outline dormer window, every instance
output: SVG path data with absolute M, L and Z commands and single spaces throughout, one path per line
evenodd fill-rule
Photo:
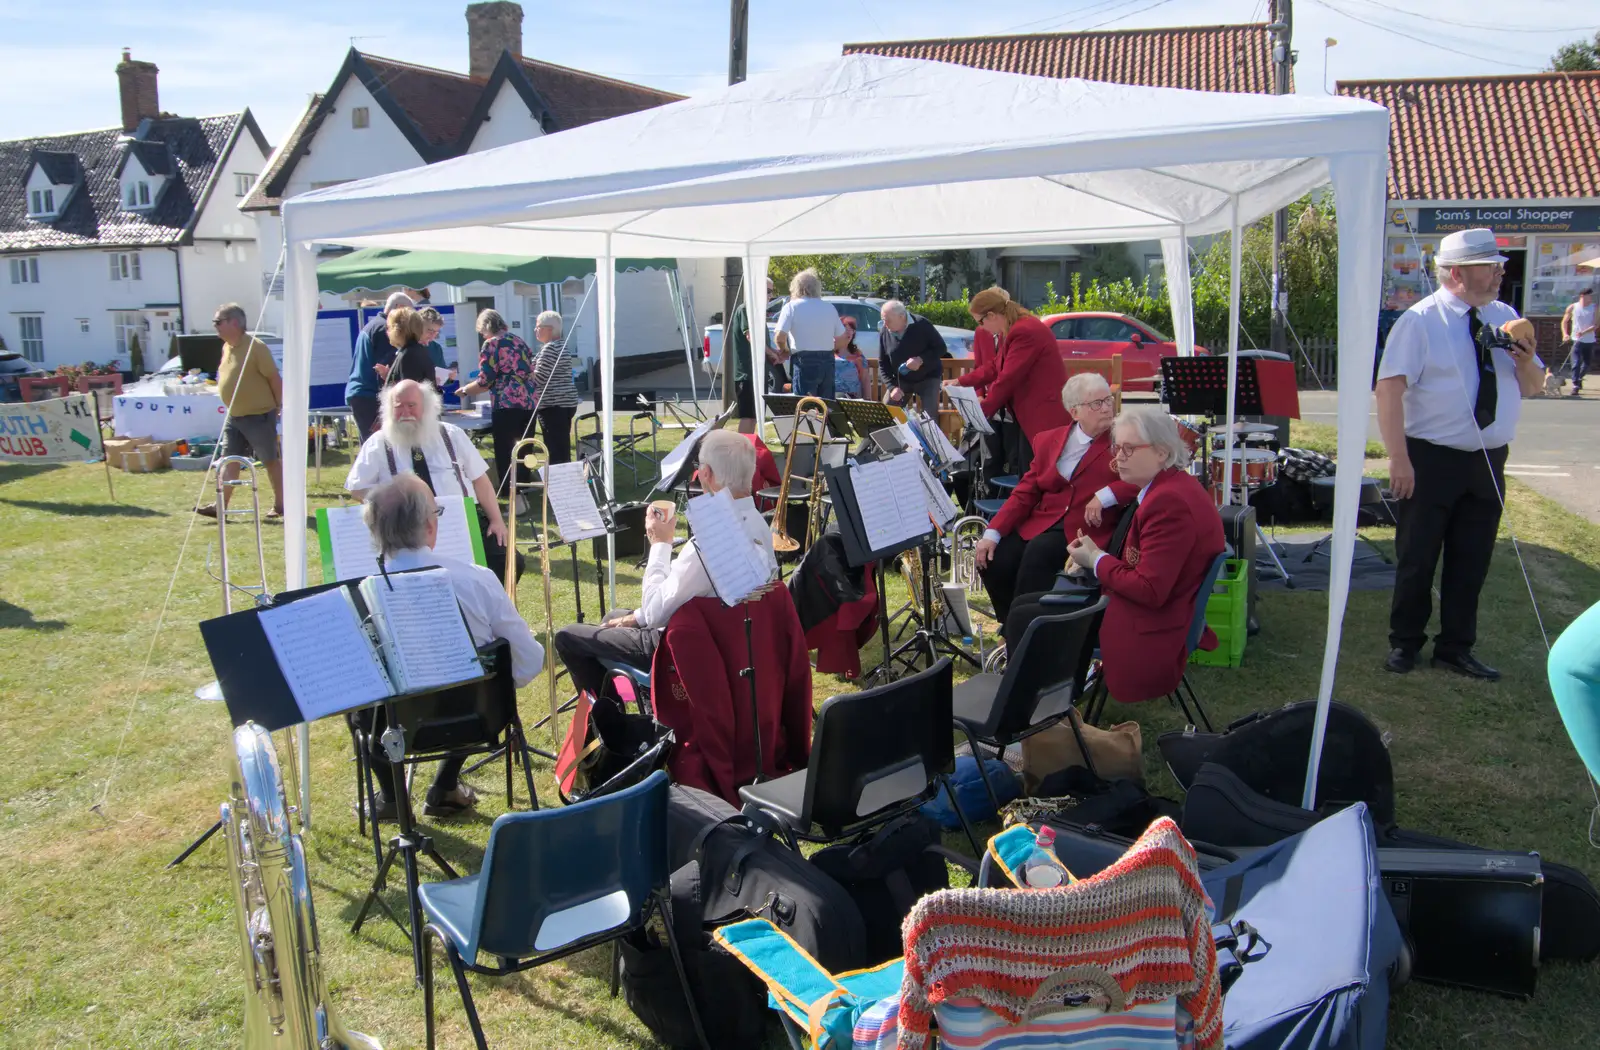
M 81 167 L 75 154 L 57 151 L 34 150 L 30 156 L 24 184 L 24 200 L 28 217 L 36 221 L 52 221 L 59 217 L 67 206 L 82 178 Z
M 151 189 L 150 184 L 147 180 L 128 181 L 125 186 L 125 207 L 130 210 L 138 210 L 148 208 L 151 202 Z
M 39 218 L 51 217 L 56 213 L 55 198 L 55 193 L 53 188 L 31 190 L 29 194 L 29 205 L 28 210 L 30 217 Z

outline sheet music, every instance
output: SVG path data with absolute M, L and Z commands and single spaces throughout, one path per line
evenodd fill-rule
M 663 486 L 669 485 L 674 477 L 701 440 L 719 421 L 715 418 L 707 420 L 696 427 L 681 443 L 665 456 L 661 462 L 661 478 L 659 484 Z
M 358 579 L 378 572 L 377 548 L 361 515 L 361 506 L 326 508 L 326 513 L 335 580 Z M 476 558 L 466 511 L 466 500 L 461 497 L 437 497 L 437 504 L 445 509 L 440 519 L 435 551 L 439 555 L 472 564 Z
M 883 550 L 910 539 L 925 535 L 931 530 L 926 499 L 918 473 L 918 454 L 908 453 L 851 467 L 851 480 L 869 550 Z
M 943 467 L 954 465 L 962 459 L 959 452 L 951 443 L 938 423 L 925 414 L 919 419 L 919 428 L 930 448 L 932 457 Z
M 461 613 L 447 571 L 443 568 L 367 577 L 360 585 L 383 643 L 385 656 L 397 692 L 415 692 L 476 678 L 484 673 Z
M 944 386 L 944 392 L 950 399 L 965 424 L 982 434 L 992 434 L 994 430 L 983 413 L 980 399 L 973 388 L 956 385 Z
M 960 515 L 959 509 L 953 502 L 944 488 L 923 460 L 915 458 L 925 498 L 927 511 L 941 528 L 945 528 Z
M 345 588 L 337 588 L 259 612 L 259 621 L 304 719 L 309 721 L 385 699 L 394 692 L 370 639 L 362 628 L 357 612 Z
M 731 494 L 725 489 L 713 494 L 703 494 L 688 501 L 686 511 L 696 550 L 721 600 L 728 605 L 736 604 L 763 587 L 778 574 L 775 555 L 763 540 L 759 541 L 745 530 Z
M 587 480 L 582 462 L 573 462 L 547 465 L 541 472 L 544 476 L 551 511 L 556 517 L 562 541 L 568 543 L 605 534 L 607 530 Z

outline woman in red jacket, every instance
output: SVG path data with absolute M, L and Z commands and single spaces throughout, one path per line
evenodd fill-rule
M 1137 506 L 1120 557 L 1108 554 L 1081 531 L 1067 550 L 1076 565 L 1096 576 L 1108 601 L 1099 634 L 1103 673 L 1110 696 L 1123 703 L 1137 702 L 1170 694 L 1180 683 L 1188 657 L 1187 636 L 1195 612 L 1198 593 L 1215 557 L 1225 549 L 1224 533 L 1216 506 L 1200 482 L 1185 470 L 1190 455 L 1171 416 L 1158 406 L 1138 406 L 1124 411 L 1113 423 L 1111 451 L 1122 481 L 1138 487 Z
M 1055 337 L 1045 324 L 1010 299 L 1008 292 L 998 287 L 990 287 L 973 296 L 968 306 L 972 317 L 995 339 L 1000 349 L 998 368 L 981 405 L 985 416 L 991 418 L 1009 406 L 1030 446 L 1042 432 L 1073 423 L 1059 399 L 1067 377 Z

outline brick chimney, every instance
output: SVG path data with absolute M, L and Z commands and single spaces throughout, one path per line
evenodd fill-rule
M 121 62 L 116 67 L 120 90 L 122 128 L 126 133 L 135 130 L 143 119 L 160 117 L 157 81 L 159 69 L 153 62 L 132 60 L 129 50 L 123 49 Z
M 522 57 L 522 31 L 523 11 L 520 4 L 506 0 L 468 4 L 465 10 L 469 33 L 469 75 L 475 80 L 487 80 L 504 51 L 510 51 L 516 59 Z

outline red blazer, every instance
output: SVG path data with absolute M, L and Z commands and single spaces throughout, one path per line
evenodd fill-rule
M 1042 432 L 1034 443 L 1034 458 L 1030 467 L 990 525 L 1003 536 L 1016 531 L 1023 540 L 1032 540 L 1066 515 L 1064 526 L 1069 541 L 1082 528 L 1098 546 L 1107 543 L 1121 512 L 1133 502 L 1138 490 L 1121 479 L 1114 469 L 1109 451 L 1110 429 L 1092 441 L 1079 460 L 1070 479 L 1062 478 L 1056 465 L 1075 425 Z M 1106 510 L 1098 527 L 1087 526 L 1083 510 L 1102 488 L 1110 486 L 1117 506 Z
M 1111 697 L 1122 702 L 1136 702 L 1167 695 L 1179 686 L 1188 656 L 1186 645 L 1199 590 L 1214 558 L 1226 548 L 1221 520 L 1213 499 L 1190 473 L 1170 467 L 1155 478 L 1141 503 L 1137 504 L 1121 557 L 1106 555 L 1095 568 L 1108 602 L 1099 633 L 1103 672 Z
M 1030 444 L 1035 444 L 1044 431 L 1071 424 L 1072 420 L 1060 398 L 1067 377 L 1055 335 L 1038 318 L 1025 314 L 1012 324 L 1001 348 L 999 370 L 982 405 L 986 418 L 1009 406 Z
M 781 476 L 774 457 L 764 440 L 757 432 L 745 435 L 751 442 L 755 449 L 756 457 L 756 470 L 751 487 L 753 493 L 763 488 L 781 485 Z M 763 512 L 773 509 L 777 500 L 770 498 L 764 500 L 758 497 L 756 501 L 758 510 Z
M 986 329 L 980 327 L 976 332 L 972 346 L 974 362 L 974 368 L 958 376 L 956 380 L 957 384 L 968 387 L 975 387 L 979 398 L 987 398 L 992 383 L 998 374 L 1000 365 L 999 354 L 993 335 Z
M 739 807 L 738 788 L 754 782 L 756 775 L 755 740 L 748 681 L 739 675 L 747 665 L 744 629 L 744 606 L 727 607 L 712 596 L 688 600 L 669 620 L 652 662 L 651 694 L 657 720 L 673 729 L 676 740 L 667 768 L 674 782 L 701 788 Z M 780 584 L 750 605 L 756 688 L 760 711 L 760 737 L 763 770 L 769 778 L 806 767 L 809 755 L 812 723 L 811 671 L 801 625 L 788 590 Z

